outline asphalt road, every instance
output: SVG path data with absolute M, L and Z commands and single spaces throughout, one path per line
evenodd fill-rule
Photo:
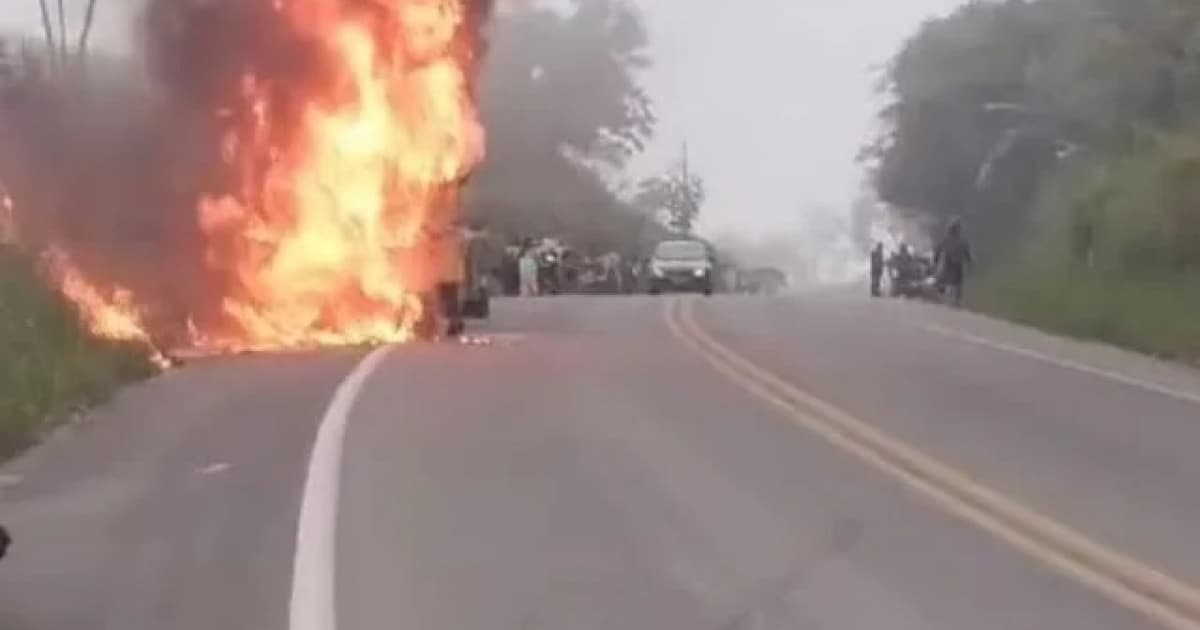
M 489 345 L 419 344 L 366 354 L 352 350 L 201 361 L 129 389 L 70 431 L 0 470 L 0 517 L 14 532 L 12 555 L 0 563 L 0 628 L 7 630 L 334 630 L 683 629 L 1096 630 L 1200 627 L 1200 611 L 1187 608 L 1200 578 L 1200 504 L 1195 493 L 1200 471 L 1200 375 L 1111 350 L 1064 341 L 960 313 L 831 292 L 767 298 L 567 298 L 501 302 L 485 333 Z M 875 444 L 855 423 L 887 436 Z

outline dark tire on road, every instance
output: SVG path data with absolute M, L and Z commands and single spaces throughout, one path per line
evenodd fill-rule
M 0 525 L 0 559 L 4 558 L 7 554 L 12 542 L 12 538 L 8 531 L 4 526 Z
M 438 330 L 439 312 L 438 310 L 439 306 L 436 296 L 431 292 L 421 294 L 421 313 L 420 318 L 415 321 L 413 327 L 413 334 L 418 340 L 427 341 L 436 338 Z
M 488 319 L 490 316 L 490 295 L 485 291 L 481 290 L 472 298 L 464 301 L 462 307 L 462 315 L 467 318 L 474 319 Z

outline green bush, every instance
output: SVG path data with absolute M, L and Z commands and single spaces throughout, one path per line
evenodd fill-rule
M 74 309 L 56 293 L 38 280 L 32 261 L 9 250 L 0 250 L 0 418 L 0 457 L 11 455 L 32 444 L 57 422 L 77 410 L 102 400 L 121 384 L 153 374 L 153 368 L 144 349 L 136 345 L 101 340 L 90 336 L 81 324 Z
M 1184 276 L 1133 276 L 1078 267 L 1064 269 L 1045 265 L 1026 264 L 1008 268 L 985 279 L 975 294 L 974 305 L 980 310 L 1070 336 L 1100 340 L 1167 358 L 1194 362 L 1200 355 L 1200 278 Z
M 1127 155 L 1083 160 L 1067 167 L 1044 188 L 1039 205 L 1039 218 L 1034 237 L 1015 259 L 981 279 L 974 298 L 975 306 L 982 310 L 1075 336 L 1098 339 L 1171 358 L 1190 360 L 1200 359 L 1200 138 L 1192 134 L 1156 135 L 1142 136 Z

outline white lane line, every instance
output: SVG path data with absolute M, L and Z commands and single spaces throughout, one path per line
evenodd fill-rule
M 1177 399 L 1182 401 L 1200 405 L 1200 394 L 1174 388 L 1072 360 L 1053 356 L 1023 347 L 1012 345 L 934 324 L 930 324 L 922 327 L 928 332 L 1024 357 L 1048 364 L 1070 369 L 1096 376 L 1126 385 Z
M 320 422 L 310 457 L 299 516 L 292 573 L 292 583 L 289 613 L 289 630 L 336 630 L 337 624 L 335 604 L 335 539 L 344 438 L 350 412 L 365 382 L 390 351 L 390 347 L 382 347 L 369 354 L 346 376 L 337 389 Z

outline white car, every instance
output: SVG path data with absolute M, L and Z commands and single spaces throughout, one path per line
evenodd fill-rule
M 654 294 L 670 291 L 695 292 L 712 295 L 714 283 L 714 262 L 711 250 L 705 242 L 693 239 L 663 240 L 656 247 L 649 261 L 649 291 Z

